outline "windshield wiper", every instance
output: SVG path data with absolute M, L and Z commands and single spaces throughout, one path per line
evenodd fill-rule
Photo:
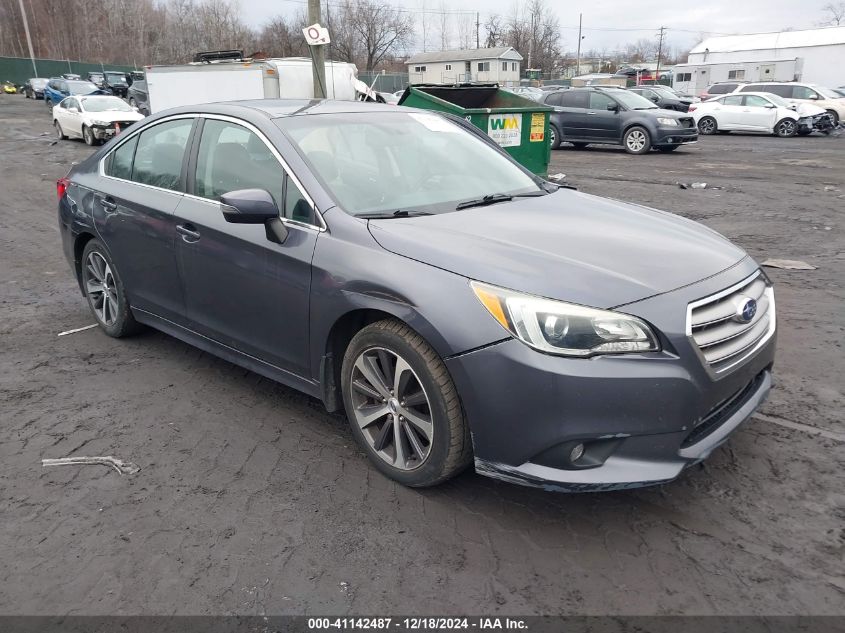
M 536 197 L 548 195 L 549 191 L 541 191 L 518 194 L 505 194 L 499 193 L 486 195 L 481 198 L 460 203 L 454 209 L 461 210 L 469 208 L 485 206 L 497 203 L 510 201 L 515 198 L 530 197 Z
M 432 213 L 423 211 L 411 211 L 400 209 L 392 212 L 356 214 L 356 217 L 368 219 L 385 219 L 406 217 L 425 216 L 432 215 Z

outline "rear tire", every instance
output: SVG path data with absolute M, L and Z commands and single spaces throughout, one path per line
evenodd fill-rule
M 91 310 L 100 328 L 109 336 L 119 338 L 133 334 L 142 329 L 141 325 L 136 322 L 132 314 L 119 273 L 103 243 L 96 239 L 91 239 L 86 245 L 83 251 L 80 267 L 81 284 Z
M 712 135 L 719 131 L 717 122 L 715 118 L 707 116 L 699 120 L 698 125 L 698 129 L 700 134 L 705 135 Z
M 457 391 L 444 363 L 430 345 L 416 332 L 400 321 L 389 319 L 368 325 L 354 336 L 344 355 L 341 377 L 344 404 L 353 434 L 377 469 L 391 479 L 409 487 L 423 487 L 436 485 L 456 475 L 470 464 L 472 456 L 472 442 Z
M 550 140 L 550 149 L 555 150 L 559 149 L 561 142 L 561 136 L 559 132 L 554 124 L 550 124 L 549 128 Z
M 628 129 L 623 136 L 623 145 L 628 153 L 640 155 L 650 152 L 651 146 L 651 140 L 648 131 L 642 126 L 635 125 Z

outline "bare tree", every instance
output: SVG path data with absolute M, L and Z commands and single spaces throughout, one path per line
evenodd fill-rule
M 414 20 L 411 14 L 393 6 L 386 0 L 357 0 L 354 9 L 352 24 L 360 40 L 364 65 L 367 71 L 372 71 L 386 57 L 409 43 L 414 33 Z
M 485 39 L 485 46 L 489 48 L 502 46 L 505 38 L 505 34 L 501 16 L 497 14 L 490 14 L 484 24 L 484 29 L 486 34 Z
M 819 23 L 822 26 L 826 26 L 830 25 L 835 26 L 840 26 L 845 24 L 845 2 L 840 2 L 836 3 L 830 2 L 821 8 L 825 15 L 825 19 Z

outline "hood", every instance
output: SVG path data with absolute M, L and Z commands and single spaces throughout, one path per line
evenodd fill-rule
M 600 308 L 611 308 L 682 287 L 721 272 L 745 258 L 745 253 L 720 235 L 696 223 L 671 214 L 561 188 L 553 194 L 438 215 L 369 221 L 370 232 L 378 243 L 388 251 L 480 281 L 523 292 Z
M 800 117 L 813 116 L 824 114 L 826 110 L 814 104 L 805 101 L 803 102 L 796 102 L 796 106 L 795 111 Z
M 117 121 L 138 121 L 144 118 L 139 112 L 132 111 L 128 112 L 124 111 L 106 111 L 102 112 L 86 112 L 85 114 L 86 118 L 93 120 L 106 121 L 110 122 Z
M 662 108 L 658 108 L 644 111 L 656 117 L 675 118 L 673 119 L 689 118 L 689 114 L 685 112 L 679 112 L 679 111 Z

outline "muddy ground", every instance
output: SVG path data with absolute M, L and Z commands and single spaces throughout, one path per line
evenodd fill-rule
M 55 180 L 91 150 L 79 141 L 53 142 L 47 108 L 20 96 L 0 96 L 0 585 L 0 614 L 342 614 L 347 613 L 600 614 L 845 614 L 845 488 L 845 424 L 843 420 L 845 280 L 845 136 L 783 139 L 763 136 L 715 136 L 670 155 L 629 156 L 617 149 L 564 149 L 553 154 L 553 166 L 582 190 L 675 211 L 722 232 L 758 258 L 779 257 L 804 260 L 819 268 L 812 271 L 769 271 L 775 281 L 780 324 L 775 388 L 765 407 L 704 465 L 689 470 L 673 484 L 638 491 L 573 495 L 547 493 L 486 479 L 469 472 L 432 491 L 403 489 L 378 474 L 356 447 L 343 417 L 325 414 L 320 403 L 153 331 L 118 342 L 93 329 L 58 338 L 57 333 L 94 322 L 62 256 L 56 224 Z M 123 476 L 101 466 L 41 468 L 41 458 L 80 455 L 114 455 L 140 465 L 140 473 Z M 681 190 L 677 182 L 704 182 L 722 189 Z

